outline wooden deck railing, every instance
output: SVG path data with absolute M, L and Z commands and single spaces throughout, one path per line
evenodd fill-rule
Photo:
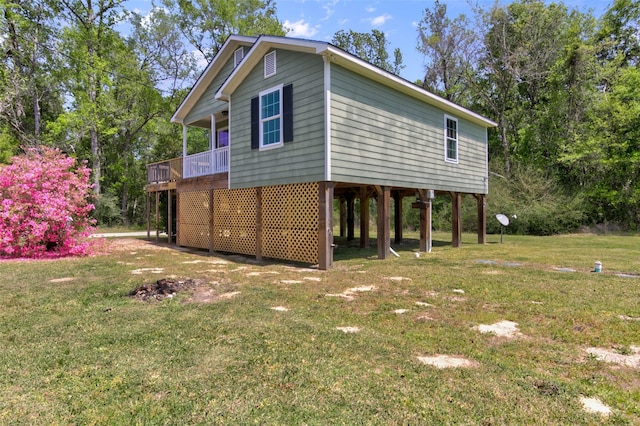
M 176 181 L 183 178 L 183 157 L 179 157 L 174 159 L 148 164 L 147 167 L 147 183 L 159 183 Z
M 189 178 L 214 174 L 228 172 L 229 168 L 229 147 L 225 147 L 190 155 L 184 158 L 180 157 L 150 164 L 147 165 L 147 184 L 158 183 L 173 182 L 185 178 Z
M 184 178 L 196 177 L 219 173 L 227 172 L 229 164 L 229 147 L 224 147 L 195 154 L 189 155 L 184 159 Z

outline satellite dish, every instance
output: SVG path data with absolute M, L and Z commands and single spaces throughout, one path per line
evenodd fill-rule
M 510 224 L 509 219 L 506 215 L 502 214 L 497 214 L 495 217 L 500 223 L 502 225 L 500 229 L 501 230 L 500 237 L 500 243 L 504 242 L 503 241 L 503 238 L 504 228 Z
M 506 215 L 502 214 L 498 214 L 497 213 L 496 218 L 500 223 L 503 226 L 508 226 L 510 222 L 509 223 L 509 219 Z

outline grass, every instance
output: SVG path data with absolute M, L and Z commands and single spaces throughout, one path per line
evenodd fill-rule
M 640 424 L 640 377 L 637 369 L 604 363 L 586 353 L 586 347 L 597 346 L 627 353 L 640 344 L 640 321 L 624 321 L 619 316 L 640 317 L 639 292 L 640 278 L 617 277 L 616 273 L 640 274 L 639 236 L 562 236 L 545 238 L 506 236 L 503 245 L 493 234 L 485 246 L 474 245 L 474 235 L 465 235 L 462 249 L 449 248 L 446 234 L 436 234 L 434 252 L 415 258 L 416 240 L 395 247 L 401 257 L 378 261 L 373 250 L 349 248 L 339 240 L 333 269 L 324 273 L 282 263 L 259 264 L 241 257 L 210 256 L 205 253 L 145 246 L 89 258 L 48 261 L 0 261 L 0 277 L 0 424 L 569 424 Z M 188 292 L 163 301 L 143 302 L 126 296 L 134 287 L 168 276 L 199 278 L 217 295 L 239 290 L 238 296 L 209 303 L 192 303 Z M 419 363 L 418 357 L 438 354 L 459 355 L 478 362 L 477 368 L 439 369 Z M 472 327 L 502 320 L 516 321 L 524 337 L 510 340 L 476 332 Z M 608 418 L 584 412 L 578 398 L 582 396 L 599 398 L 614 411 Z M 353 287 L 375 285 L 375 291 L 356 293 L 353 300 L 328 296 Z M 136 268 L 164 268 L 163 274 L 131 274 Z M 346 334 L 335 328 L 355 325 L 361 332 Z M 596 259 L 604 263 L 602 274 L 591 273 Z M 577 272 L 559 272 L 553 268 L 572 268 Z M 275 306 L 287 307 L 289 311 L 274 311 Z

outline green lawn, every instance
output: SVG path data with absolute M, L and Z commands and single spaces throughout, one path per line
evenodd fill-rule
M 252 259 L 165 248 L 149 244 L 120 248 L 100 257 L 46 261 L 0 261 L 0 424 L 575 424 L 640 424 L 640 369 L 601 361 L 585 350 L 596 346 L 623 355 L 632 355 L 640 339 L 640 279 L 616 274 L 640 275 L 640 236 L 589 236 L 525 237 L 490 235 L 488 245 L 474 245 L 475 235 L 465 235 L 462 249 L 450 248 L 448 234 L 436 234 L 433 252 L 416 258 L 417 241 L 393 247 L 401 256 L 377 261 L 374 240 L 370 251 L 350 248 L 339 239 L 333 270 L 324 272 L 284 263 L 255 263 Z M 165 277 L 194 278 L 203 281 L 192 302 L 193 291 L 185 291 L 170 299 L 148 302 L 126 297 L 136 287 Z M 478 332 L 474 327 L 504 320 L 517 322 L 522 335 L 512 339 Z M 476 363 L 474 367 L 441 369 L 421 363 L 419 357 L 442 355 L 463 357 Z M 585 412 L 579 397 L 597 398 L 613 410 L 608 417 Z M 596 259 L 603 263 L 603 273 L 591 273 Z M 358 327 L 359 333 L 345 333 L 337 327 Z M 575 269 L 564 273 L 553 268 Z

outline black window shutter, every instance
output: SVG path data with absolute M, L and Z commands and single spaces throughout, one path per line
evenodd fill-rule
M 259 97 L 255 97 L 251 99 L 251 149 L 259 149 L 259 124 L 260 120 L 259 113 Z
M 284 142 L 289 142 L 293 141 L 293 96 L 292 84 L 283 87 L 283 136 Z

